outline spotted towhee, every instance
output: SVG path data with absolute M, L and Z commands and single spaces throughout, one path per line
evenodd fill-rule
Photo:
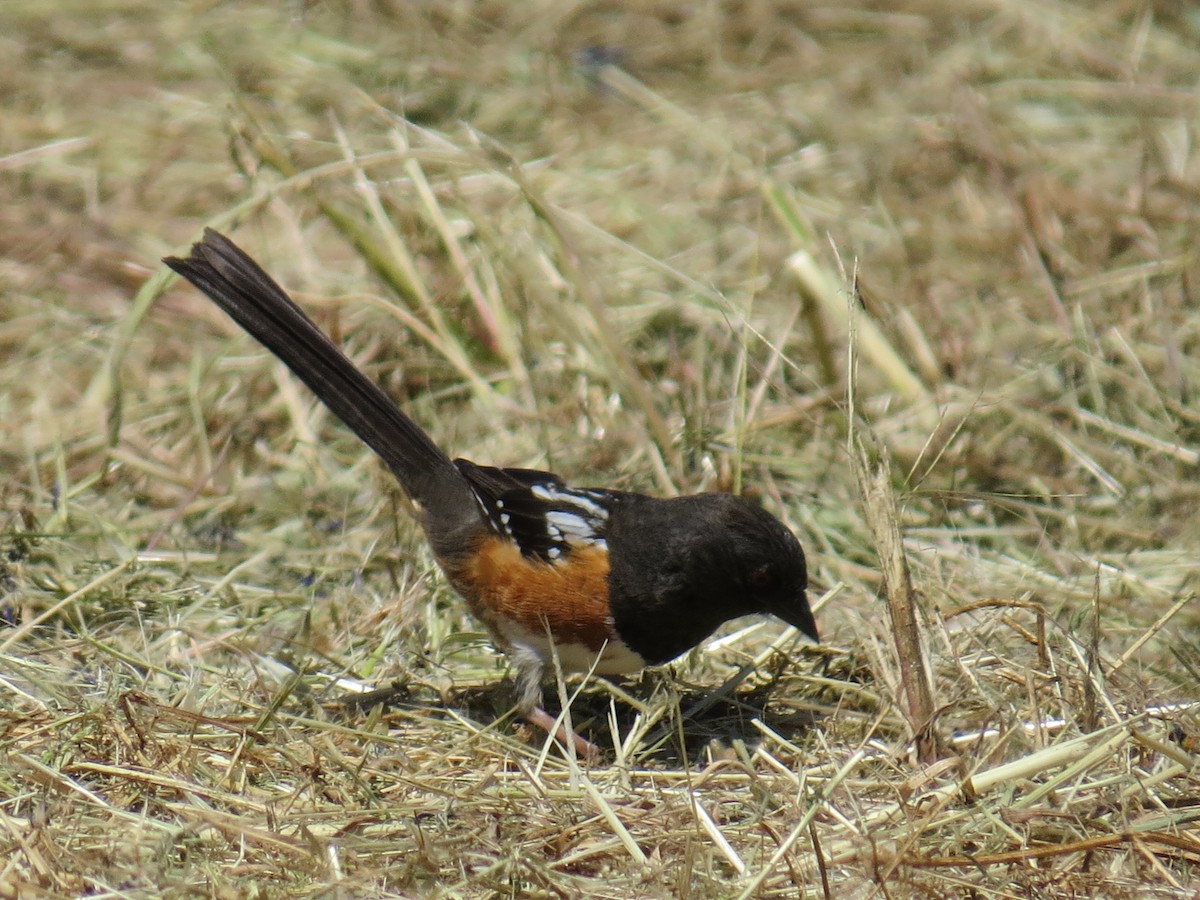
M 662 499 L 625 491 L 571 487 L 555 474 L 530 469 L 481 466 L 464 459 L 452 460 L 370 380 L 366 377 L 254 261 L 226 237 L 208 229 L 186 259 L 168 258 L 163 262 L 201 290 L 284 363 L 388 465 L 414 503 L 431 548 L 449 581 L 517 665 L 520 711 L 544 727 L 549 717 L 537 705 L 543 676 L 555 653 L 564 670 L 619 674 L 670 661 L 705 639 L 726 621 L 749 613 L 773 614 L 817 641 L 817 629 L 808 601 L 805 556 L 796 538 L 781 522 L 749 500 L 721 492 Z

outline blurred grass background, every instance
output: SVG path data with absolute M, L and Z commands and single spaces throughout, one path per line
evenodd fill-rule
M 1191 896 L 1200 886 L 1196 752 L 1198 488 L 1197 129 L 1200 17 L 1185 4 L 1137 2 L 651 3 L 43 3 L 8 0 L 0 15 L 0 619 L 0 896 L 748 896 Z M 234 234 L 450 452 L 487 463 L 555 468 L 570 480 L 661 493 L 731 488 L 753 494 L 795 528 L 808 552 L 825 646 L 802 650 L 776 623 L 738 622 L 703 651 L 634 685 L 587 685 L 574 718 L 612 753 L 611 764 L 583 771 L 505 718 L 504 664 L 440 579 L 391 479 L 359 444 L 197 292 L 169 281 L 157 259 L 184 249 L 206 223 Z M 926 766 L 911 754 L 876 558 L 847 447 L 853 431 L 890 461 L 934 684 L 940 762 Z M 386 686 L 389 707 L 346 709 L 345 694 Z

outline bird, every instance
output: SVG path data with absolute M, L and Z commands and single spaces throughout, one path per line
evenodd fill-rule
M 623 490 L 570 486 L 560 475 L 536 469 L 485 465 L 449 456 L 317 326 L 259 264 L 227 237 L 207 227 L 186 258 L 166 257 L 162 262 L 196 287 L 290 369 L 346 425 L 386 464 L 407 494 L 433 554 L 450 585 L 514 664 L 518 712 L 528 721 L 568 741 L 540 705 L 543 679 L 555 669 L 620 676 L 669 662 L 698 645 L 729 620 L 754 613 L 775 616 L 817 643 L 818 629 L 809 603 L 806 558 L 798 538 L 779 519 L 750 499 L 720 491 L 664 498 Z M 587 740 L 577 739 L 574 745 L 593 757 L 598 751 Z

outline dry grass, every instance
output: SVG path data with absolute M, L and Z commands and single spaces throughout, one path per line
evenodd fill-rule
M 160 4 L 8 0 L 0 9 L 0 462 L 0 896 L 681 896 L 1193 896 L 1200 886 L 1197 603 L 1200 326 L 1197 275 L 1199 21 L 1184 3 L 1074 3 L 606 4 Z M 194 291 L 168 282 L 156 259 L 181 248 L 207 223 L 233 231 L 449 449 L 482 462 L 553 467 L 575 480 L 665 492 L 740 486 L 786 516 L 809 550 L 825 646 L 803 650 L 773 623 L 739 623 L 701 653 L 632 685 L 585 685 L 572 715 L 613 757 L 585 771 L 512 725 L 500 661 L 437 575 L 390 479 L 362 447 Z M 935 721 L 913 722 L 892 634 L 850 447 L 859 433 L 884 462 L 904 539 L 897 567 L 913 585 Z M 346 695 L 386 687 L 387 704 L 346 705 Z M 860 297 L 850 355 L 848 282 Z

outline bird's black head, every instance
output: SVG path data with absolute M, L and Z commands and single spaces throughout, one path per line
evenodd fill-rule
M 610 601 L 616 631 L 622 640 L 652 665 L 666 662 L 696 645 L 727 621 L 748 614 L 771 614 L 798 628 L 815 641 L 819 636 L 807 598 L 807 574 L 804 554 L 797 539 L 779 520 L 749 500 L 727 494 L 707 493 L 664 500 L 625 494 L 623 515 L 609 517 Z
M 797 628 L 815 641 L 819 640 L 816 623 L 807 599 L 807 572 L 805 556 L 798 540 L 785 525 L 765 510 L 744 498 L 729 497 L 722 514 L 726 544 L 723 566 L 735 579 L 735 592 L 745 611 L 770 614 Z

